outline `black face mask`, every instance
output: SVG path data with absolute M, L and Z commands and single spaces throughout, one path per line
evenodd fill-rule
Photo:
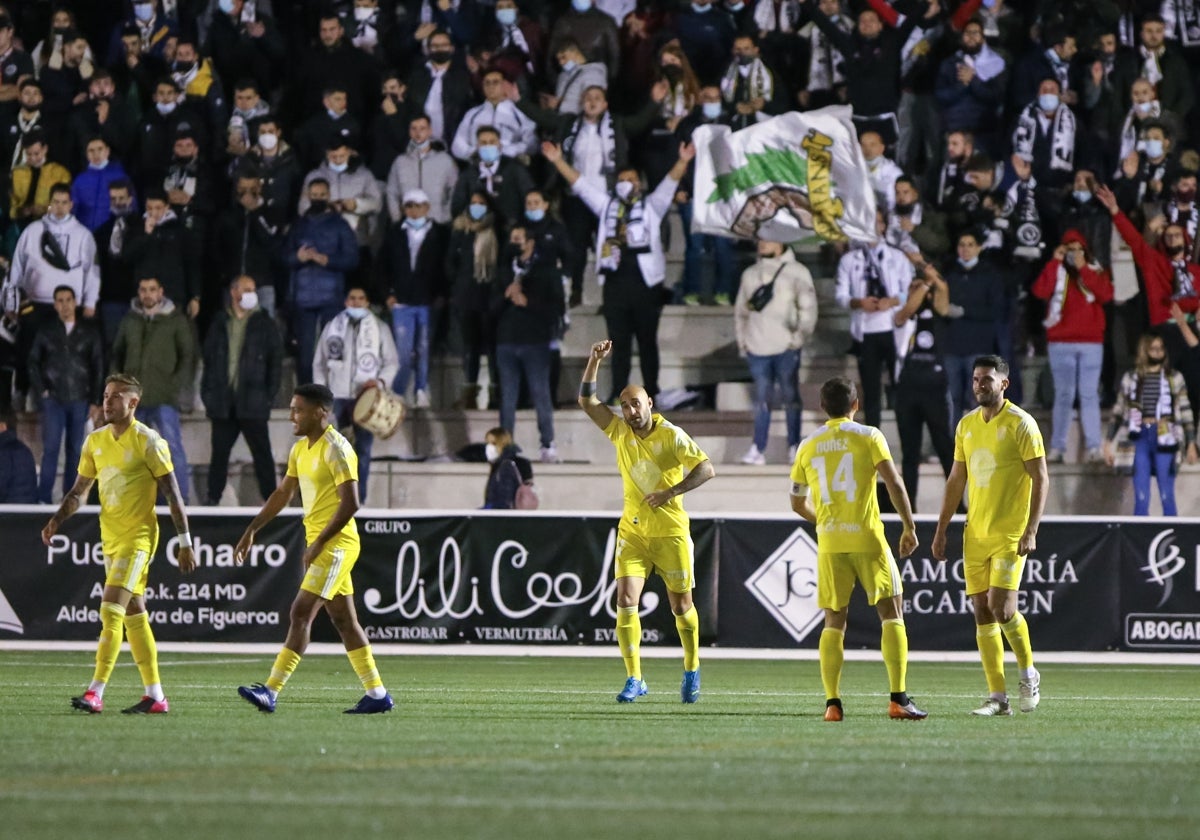
M 908 216 L 912 214 L 916 206 L 916 203 L 904 204 L 897 202 L 894 206 L 894 210 L 897 215 L 904 216 Z
M 737 57 L 737 63 L 741 66 L 747 66 L 753 63 L 755 59 L 753 55 L 739 54 Z
M 977 56 L 981 52 L 982 48 L 982 44 L 971 47 L 963 46 L 962 50 L 965 55 L 973 56 Z
M 311 200 L 308 215 L 319 215 L 323 214 L 328 210 L 329 204 L 328 200 Z
M 1153 366 L 1161 366 L 1165 360 L 1165 356 L 1163 355 L 1156 356 L 1152 355 L 1148 355 L 1147 358 L 1148 363 Z
M 429 57 L 432 62 L 436 64 L 444 64 L 448 63 L 453 59 L 454 53 L 452 50 L 438 50 L 429 53 Z
M 190 73 L 196 66 L 196 62 L 189 62 L 175 61 L 172 66 L 173 72 L 184 74 Z
M 1165 246 L 1166 253 L 1173 258 L 1177 258 L 1182 255 L 1186 246 L 1180 245 L 1173 247 Z
M 662 70 L 663 76 L 670 82 L 673 84 L 678 82 L 682 77 L 683 72 L 682 67 L 675 65 L 663 65 Z

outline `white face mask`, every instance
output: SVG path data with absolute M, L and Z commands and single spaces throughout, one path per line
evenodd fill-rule
M 616 194 L 623 201 L 627 201 L 630 197 L 634 190 L 635 186 L 631 181 L 618 181 L 615 188 Z
M 347 307 L 345 311 L 350 318 L 355 321 L 358 321 L 365 317 L 369 314 L 369 310 L 365 307 Z
M 159 113 L 164 116 L 171 114 L 177 108 L 177 103 L 171 102 L 158 102 L 155 106 Z
M 369 7 L 355 7 L 354 12 L 354 16 L 355 20 L 360 22 L 370 20 L 376 11 L 376 9 Z
M 495 463 L 499 458 L 501 453 L 496 445 L 488 442 L 485 446 L 485 457 L 489 463 Z
M 269 151 L 274 150 L 278 143 L 278 136 L 270 133 L 259 134 L 258 141 L 262 149 Z
M 259 301 L 256 291 L 247 291 L 242 293 L 239 302 L 240 307 L 244 310 L 250 311 L 258 307 Z
M 327 164 L 331 170 L 336 173 L 341 173 L 346 171 L 348 167 L 348 163 L 340 163 L 336 164 L 331 162 Z

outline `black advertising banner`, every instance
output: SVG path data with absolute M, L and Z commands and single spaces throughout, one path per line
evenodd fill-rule
M 1122 566 L 1120 617 L 1121 646 L 1133 650 L 1200 650 L 1200 525 L 1167 520 L 1120 526 L 1119 534 L 1122 554 L 1126 559 Z
M 813 529 L 808 523 L 727 520 L 722 523 L 718 564 L 721 576 L 719 637 L 723 645 L 816 648 L 825 616 L 816 603 L 817 545 Z M 1091 524 L 1065 521 L 1043 526 L 1039 533 L 1038 548 L 1027 560 L 1019 607 L 1031 625 L 1039 650 L 1103 650 L 1114 646 L 1118 635 L 1119 553 L 1110 550 L 1113 541 L 1108 529 Z M 918 522 L 919 547 L 912 557 L 898 560 L 910 648 L 955 651 L 975 646 L 974 617 L 963 583 L 961 524 L 951 528 L 947 563 L 934 562 L 928 551 L 934 528 L 933 522 Z M 875 608 L 868 606 L 859 588 L 852 597 L 846 643 L 847 648 L 875 648 L 879 642 L 879 621 Z M 900 525 L 892 520 L 884 525 L 890 544 L 897 545 Z

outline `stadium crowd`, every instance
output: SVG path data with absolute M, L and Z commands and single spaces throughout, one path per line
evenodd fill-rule
M 739 282 L 734 241 L 692 232 L 692 131 L 707 123 L 742 128 L 785 112 L 849 103 L 879 207 L 879 243 L 837 253 L 837 301 L 848 310 L 867 422 L 876 424 L 888 395 L 901 431 L 905 480 L 914 484 L 924 425 L 946 470 L 954 424 L 971 403 L 971 360 L 994 351 L 1014 361 L 1009 398 L 1028 403 L 1039 387 L 1020 381 L 1021 357 L 1047 353 L 1054 395 L 1050 462 L 1064 460 L 1073 408 L 1078 400 L 1086 461 L 1112 460 L 1116 439 L 1128 437 L 1146 465 L 1196 457 L 1192 404 L 1200 393 L 1200 361 L 1193 332 L 1200 277 L 1196 82 L 1200 69 L 1200 0 L 693 0 L 56 0 L 0 3 L 0 171 L 4 172 L 3 253 L 0 430 L 26 407 L 40 411 L 45 453 L 37 500 L 49 503 L 64 439 L 69 487 L 86 421 L 96 417 L 105 372 L 135 374 L 145 388 L 139 415 L 167 439 L 185 500 L 191 495 L 179 417 L 198 359 L 205 369 L 200 391 L 212 428 L 214 469 L 198 500 L 219 500 L 232 442 L 246 436 L 264 498 L 276 484 L 266 425 L 285 352 L 296 354 L 297 381 L 328 384 L 342 409 L 366 388 L 388 385 L 418 409 L 431 406 L 430 353 L 461 355 L 467 385 L 457 405 L 475 404 L 483 363 L 502 387 L 491 399 L 510 431 L 521 381 L 538 410 L 541 460 L 556 460 L 552 409 L 566 312 L 582 302 L 587 251 L 594 251 L 613 356 L 612 399 L 627 383 L 635 338 L 647 393 L 658 393 L 658 320 L 664 303 L 735 305 L 741 346 L 756 382 L 756 434 L 747 462 L 762 464 L 772 384 L 784 385 L 790 447 L 800 443 L 795 371 L 816 317 L 811 279 L 786 248 L 767 247 Z M 683 280 L 666 289 L 663 220 L 676 212 L 684 225 Z M 787 280 L 756 309 L 750 291 L 769 282 L 764 265 Z M 365 490 L 371 435 L 357 429 Z M 1111 404 L 1117 421 L 1102 430 L 1101 408 Z

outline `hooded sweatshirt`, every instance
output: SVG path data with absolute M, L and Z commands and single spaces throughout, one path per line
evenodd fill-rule
M 1113 288 L 1107 273 L 1091 258 L 1085 238 L 1079 231 L 1072 229 L 1063 234 L 1062 245 L 1078 243 L 1084 246 L 1086 264 L 1075 271 L 1070 271 L 1063 261 L 1052 259 L 1045 266 L 1031 289 L 1036 297 L 1048 301 L 1048 316 L 1046 322 L 1047 338 L 1050 343 L 1104 343 L 1106 321 L 1103 306 L 1113 299 Z

